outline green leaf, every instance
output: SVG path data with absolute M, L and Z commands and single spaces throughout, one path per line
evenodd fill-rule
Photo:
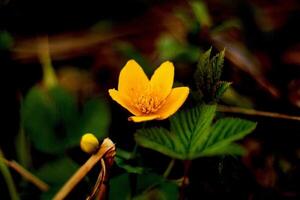
M 144 173 L 145 169 L 143 167 L 133 166 L 129 164 L 126 163 L 125 160 L 119 157 L 115 157 L 115 161 L 118 166 L 118 167 L 122 168 L 128 172 L 129 173 L 140 174 Z
M 158 200 L 167 200 L 178 199 L 179 195 L 178 194 L 178 186 L 175 184 L 169 181 L 165 180 L 160 176 L 158 174 L 152 173 L 148 173 L 144 174 L 138 175 L 137 182 L 137 190 L 139 194 L 132 199 L 137 200 L 153 200 L 157 199 Z
M 31 89 L 25 98 L 21 113 L 25 132 L 31 140 L 34 147 L 42 152 L 50 154 L 61 154 L 68 148 L 78 145 L 82 134 L 87 132 L 91 132 L 101 139 L 105 137 L 108 133 L 108 126 L 110 122 L 110 113 L 107 105 L 105 101 L 99 98 L 95 98 L 88 101 L 83 105 L 82 112 L 79 112 L 79 109 L 77 105 L 76 98 L 63 88 L 57 86 L 46 90 L 46 89 L 36 86 Z
M 249 121 L 236 118 L 226 118 L 218 120 L 214 125 L 212 123 L 216 110 L 216 105 L 203 105 L 186 111 L 182 111 L 178 113 L 170 119 L 171 123 L 171 132 L 163 128 L 151 128 L 138 130 L 135 135 L 136 143 L 144 147 L 151 149 L 176 159 L 187 160 L 191 160 L 203 156 L 211 156 L 229 154 L 235 154 L 240 155 L 244 153 L 244 151 L 242 147 L 233 143 L 235 141 L 241 139 L 254 130 L 256 126 L 256 123 Z
M 212 71 L 213 76 L 212 74 L 213 81 L 212 79 L 213 84 L 215 84 L 220 80 L 223 68 L 224 59 L 225 53 L 225 48 L 224 50 L 214 56 L 211 60 L 212 70 Z
M 184 44 L 183 43 L 179 41 L 171 35 L 165 35 L 161 36 L 157 43 L 157 47 L 159 54 L 160 60 L 164 60 L 183 61 L 196 62 L 199 56 L 199 48 L 195 46 Z
M 232 84 L 231 82 L 221 81 L 217 83 L 216 88 L 215 97 L 216 99 L 220 99 L 224 93 L 230 86 Z
M 82 135 L 82 134 L 87 133 L 92 133 L 99 139 L 103 139 L 108 135 L 108 131 L 111 120 L 110 112 L 108 104 L 103 100 L 99 98 L 93 98 L 95 99 L 91 99 L 84 104 L 83 108 L 83 112 L 81 116 L 80 117 L 79 123 L 80 129 L 79 134 L 77 138 L 77 140 L 75 140 L 75 146 L 79 142 Z
M 205 141 L 206 136 L 209 132 L 210 125 L 214 116 L 216 108 L 216 105 L 205 105 L 186 111 L 178 112 L 175 116 L 171 117 L 171 132 L 163 128 L 156 128 L 144 129 L 138 130 L 135 135 L 135 139 L 138 144 L 146 148 L 149 148 L 171 157 L 184 160 L 189 158 L 189 153 L 194 147 L 196 140 L 199 144 L 201 140 Z
M 61 186 L 62 185 L 74 174 L 79 167 L 75 162 L 68 158 L 60 158 L 56 160 L 49 162 L 37 170 L 36 175 L 42 180 L 51 185 Z
M 136 132 L 134 136 L 137 143 L 141 146 L 154 150 L 171 157 L 179 159 L 184 159 L 185 157 L 185 150 L 178 137 L 173 133 L 163 128 L 150 128 L 148 129 L 141 129 Z
M 227 146 L 232 144 L 232 142 L 241 139 L 254 130 L 256 126 L 256 123 L 246 120 L 244 120 L 236 118 L 225 118 L 217 121 L 213 126 L 208 138 L 207 139 L 205 143 L 205 145 L 200 146 L 192 153 L 195 154 L 191 157 L 205 156 L 212 155 L 218 155 L 223 152 L 224 153 L 226 153 L 226 147 L 230 148 L 229 151 L 230 153 L 232 149 L 239 151 L 236 146 Z
M 207 8 L 204 2 L 202 1 L 192 1 L 190 4 L 198 22 L 199 22 L 201 26 L 206 26 L 210 27 L 212 24 L 212 20 L 210 16 Z
M 117 176 L 110 179 L 110 183 L 109 198 L 111 200 L 129 200 L 131 195 L 130 194 L 130 190 L 131 192 L 130 186 L 129 175 L 127 174 L 124 174 Z
M 225 50 L 224 50 L 217 54 L 211 59 L 210 60 L 211 51 L 211 47 L 209 50 L 204 53 L 200 55 L 199 61 L 194 76 L 195 82 L 199 93 L 205 102 L 216 102 L 216 101 L 220 95 L 222 95 L 228 86 L 226 84 L 222 85 L 220 85 L 220 80 L 222 72 L 224 60 Z
M 187 111 L 182 111 L 178 113 L 170 119 L 171 123 L 171 130 L 175 132 L 178 137 L 180 142 L 184 145 L 185 149 L 185 156 L 190 156 L 188 155 L 195 147 L 195 145 L 201 145 L 202 142 L 203 144 L 205 139 L 209 133 L 209 129 L 215 114 L 216 109 L 216 105 L 201 105 L 203 106 L 196 107 Z M 197 141 L 197 144 L 194 143 Z
M 62 153 L 65 147 L 65 143 L 64 136 L 67 135 L 67 130 L 66 128 L 67 124 L 71 127 L 75 129 L 76 127 L 76 123 L 72 124 L 72 120 L 74 122 L 76 118 L 76 114 L 74 114 L 75 104 L 74 99 L 66 93 L 62 94 L 62 90 L 53 88 L 49 92 L 39 87 L 33 87 L 29 92 L 25 98 L 24 103 L 22 109 L 22 117 L 24 125 L 24 129 L 27 134 L 30 138 L 34 146 L 39 150 L 43 152 L 52 154 L 57 153 Z

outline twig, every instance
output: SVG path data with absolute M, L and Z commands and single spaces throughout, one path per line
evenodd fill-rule
M 10 161 L 4 158 L 2 158 L 3 162 L 10 167 L 20 174 L 23 178 L 32 183 L 38 188 L 42 191 L 48 191 L 49 187 L 46 183 L 41 180 L 26 169 L 16 162 L 14 161 Z
M 77 171 L 64 185 L 58 192 L 54 197 L 53 200 L 61 200 L 65 198 L 72 190 L 84 177 L 93 167 L 96 163 L 98 163 L 101 158 L 107 153 L 112 150 L 115 151 L 115 146 L 112 141 L 108 138 L 105 138 L 98 152 L 90 157 Z
M 20 200 L 19 196 L 17 192 L 16 187 L 13 180 L 12 176 L 8 168 L 5 163 L 4 159 L 1 158 L 4 158 L 3 154 L 0 148 L 0 174 L 1 172 L 3 176 L 7 186 L 10 196 L 12 200 Z
M 220 112 L 223 112 L 236 113 L 248 115 L 261 116 L 275 118 L 291 120 L 300 121 L 300 116 L 295 116 L 283 114 L 271 112 L 254 110 L 255 109 L 249 109 L 237 107 L 233 107 L 227 106 L 219 105 L 217 110 Z
M 168 165 L 168 166 L 163 175 L 164 178 L 167 178 L 169 175 L 175 163 L 175 159 L 172 159 Z

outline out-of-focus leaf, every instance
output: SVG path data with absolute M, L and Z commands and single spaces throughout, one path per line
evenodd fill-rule
M 205 1 L 191 1 L 191 3 L 190 4 L 198 22 L 200 23 L 200 27 L 201 26 L 211 27 L 212 25 L 212 20 L 209 13 L 207 8 L 204 2 Z
M 169 60 L 178 61 L 193 62 L 197 61 L 197 60 L 199 56 L 199 48 L 195 46 L 190 45 L 180 42 L 170 35 L 164 35 L 158 40 L 157 44 L 157 48 L 159 53 L 160 60 Z
M 87 132 L 91 132 L 100 138 L 104 138 L 107 134 L 108 125 L 110 122 L 110 116 L 108 108 L 105 102 L 100 99 L 94 99 L 90 100 L 85 104 L 83 105 L 82 114 L 79 112 L 79 108 L 77 107 L 75 97 L 62 88 L 58 87 L 50 88 L 46 90 L 40 87 L 33 87 L 24 99 L 24 104 L 22 108 L 22 118 L 24 125 L 25 132 L 27 133 L 35 148 L 43 152 L 51 154 L 58 154 L 63 153 L 66 149 L 79 144 L 81 135 Z
M 123 174 L 118 176 L 117 176 L 110 179 L 110 183 L 109 198 L 111 200 L 127 200 L 131 199 L 130 188 L 129 174 Z
M 0 50 L 6 50 L 11 48 L 13 44 L 13 42 L 14 42 L 12 37 L 8 32 L 4 31 L 0 31 Z
M 108 135 L 108 130 L 111 118 L 108 104 L 102 99 L 98 98 L 96 98 L 88 101 L 84 104 L 83 111 L 79 121 L 81 130 L 80 131 L 81 133 L 85 133 L 89 132 L 92 133 L 98 138 L 102 139 Z
M 221 81 L 217 83 L 216 88 L 215 97 L 216 99 L 220 99 L 224 93 L 230 86 L 232 84 L 231 82 Z
M 115 44 L 115 48 L 121 53 L 129 59 L 133 59 L 137 61 L 143 68 L 146 74 L 150 75 L 153 71 L 153 70 L 150 66 L 150 65 L 146 59 L 141 55 L 141 53 L 136 50 L 130 43 L 123 42 L 119 42 Z
M 39 168 L 35 174 L 42 180 L 49 184 L 50 188 L 47 192 L 42 193 L 41 198 L 43 200 L 49 200 L 53 198 L 53 197 L 62 186 L 76 171 L 79 167 L 75 162 L 68 158 L 60 158 L 56 160 L 49 162 L 40 168 Z
M 30 146 L 28 137 L 25 134 L 25 132 L 23 128 L 21 127 L 15 141 L 16 151 L 19 163 L 24 167 L 26 168 L 30 168 L 32 158 L 31 160 Z
M 38 169 L 36 173 L 35 174 L 42 180 L 51 185 L 60 185 L 64 184 L 66 180 L 68 180 L 79 167 L 75 162 L 68 158 L 61 158 L 54 161 L 49 162 L 45 165 Z
M 138 195 L 133 198 L 135 200 L 167 200 L 178 199 L 179 196 L 178 191 L 178 186 L 175 184 L 165 180 L 160 176 L 156 174 L 152 173 L 148 173 L 148 174 L 139 175 L 138 178 L 137 182 L 138 186 L 138 190 L 141 194 Z
M 223 102 L 224 102 L 230 105 L 234 105 L 240 107 L 249 108 L 253 108 L 253 102 L 248 98 L 247 97 L 240 94 L 232 87 L 228 87 L 226 91 L 223 94 L 221 98 Z
M 118 166 L 118 167 L 122 168 L 128 172 L 129 173 L 140 174 L 144 173 L 144 168 L 142 167 L 133 166 L 129 164 L 126 163 L 124 159 L 117 157 L 115 157 L 115 161 Z

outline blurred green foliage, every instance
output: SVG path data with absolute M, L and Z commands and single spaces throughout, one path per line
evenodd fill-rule
M 76 146 L 78 146 L 80 139 L 83 133 L 90 132 L 94 133 L 96 137 L 103 139 L 108 133 L 108 129 L 110 121 L 110 116 L 109 109 L 105 101 L 99 98 L 89 99 L 80 109 L 77 105 L 76 98 L 70 93 L 64 89 L 58 86 L 48 89 L 37 86 L 30 90 L 24 100 L 24 103 L 22 109 L 22 117 L 25 131 L 30 138 L 34 147 L 43 152 L 51 154 L 60 154 L 64 153 L 66 149 Z

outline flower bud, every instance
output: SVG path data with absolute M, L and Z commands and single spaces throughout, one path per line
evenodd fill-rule
M 83 151 L 90 154 L 94 153 L 98 150 L 99 146 L 99 144 L 98 140 L 94 135 L 90 133 L 87 133 L 83 135 L 80 142 L 80 146 Z

